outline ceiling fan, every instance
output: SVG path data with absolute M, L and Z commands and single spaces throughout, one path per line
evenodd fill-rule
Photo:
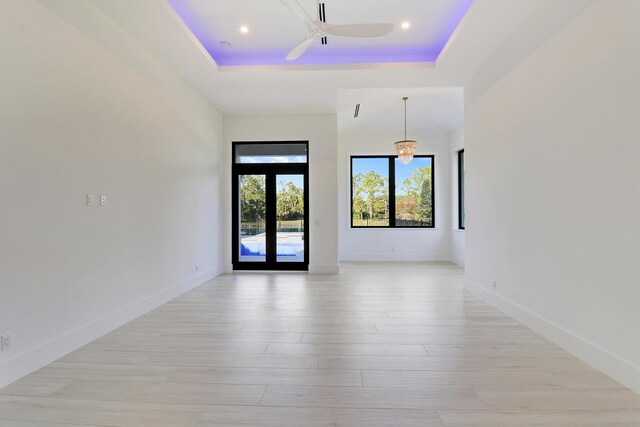
M 306 23 L 308 30 L 308 37 L 288 53 L 286 60 L 291 61 L 300 57 L 316 39 L 322 39 L 326 45 L 326 36 L 352 37 L 363 38 L 380 37 L 389 34 L 393 29 L 394 25 L 389 23 L 353 24 L 341 25 L 327 24 L 324 20 L 324 3 L 320 11 L 321 20 L 312 19 L 304 8 L 300 4 L 297 0 L 279 0 L 303 21 Z

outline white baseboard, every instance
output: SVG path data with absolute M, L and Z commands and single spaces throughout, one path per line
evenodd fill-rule
M 356 254 L 344 254 L 340 255 L 340 261 L 367 261 L 378 262 L 391 261 L 430 262 L 439 262 L 450 261 L 450 256 L 442 254 L 431 254 L 427 255 L 423 254 L 406 254 L 396 253 L 382 254 L 378 253 L 374 254 L 366 254 L 358 253 Z
M 103 317 L 53 339 L 39 346 L 26 351 L 6 360 L 0 364 L 0 389 L 32 372 L 37 370 L 96 339 L 196 287 L 218 276 L 221 272 L 221 268 L 216 268 L 187 280 L 177 285 L 172 286 Z
M 464 268 L 465 266 L 465 259 L 459 256 L 452 255 L 451 258 L 451 262 L 459 266 Z
M 636 366 L 630 362 L 619 357 L 605 349 L 581 337 L 510 301 L 497 294 L 466 279 L 465 288 L 470 292 L 551 341 L 595 368 L 599 370 L 627 387 L 640 394 L 640 367 Z
M 339 264 L 322 265 L 314 264 L 310 264 L 307 271 L 311 274 L 339 274 Z

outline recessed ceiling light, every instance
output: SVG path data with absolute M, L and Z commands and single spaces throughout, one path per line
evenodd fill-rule
M 405 30 L 409 29 L 411 25 L 410 22 L 406 21 L 401 24 L 401 28 Z
M 220 44 L 223 48 L 228 48 L 232 47 L 231 43 L 227 41 L 221 41 Z
M 239 28 L 240 32 L 245 34 L 249 32 L 249 28 L 246 26 L 244 25 Z

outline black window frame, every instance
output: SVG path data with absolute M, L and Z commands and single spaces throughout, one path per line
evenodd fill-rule
M 457 152 L 457 161 L 458 169 L 457 173 L 458 177 L 458 230 L 465 230 L 465 213 L 464 194 L 465 190 L 464 179 L 464 164 L 465 160 L 464 149 L 462 149 Z
M 432 224 L 428 226 L 399 226 L 395 224 L 396 207 L 395 180 L 395 162 L 398 157 L 395 155 L 350 155 L 350 228 L 357 229 L 387 229 L 391 228 L 400 229 L 434 229 L 436 222 L 435 177 L 435 155 L 415 155 L 414 158 L 431 158 L 432 208 Z M 353 160 L 361 158 L 387 158 L 389 161 L 389 186 L 388 190 L 389 204 L 389 225 L 383 226 L 355 226 L 353 223 Z

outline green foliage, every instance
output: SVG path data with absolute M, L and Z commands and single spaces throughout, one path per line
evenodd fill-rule
M 388 178 L 385 178 L 375 171 L 371 171 L 365 174 L 360 173 L 353 177 L 353 207 L 354 217 L 365 219 L 382 218 L 388 216 Z
M 397 196 L 396 207 L 397 218 L 402 219 L 416 221 L 421 221 L 430 224 L 432 223 L 432 195 L 431 190 L 432 186 L 431 179 L 431 167 L 426 167 L 422 168 L 417 168 L 413 169 L 411 177 L 404 180 L 401 185 L 401 191 L 405 194 L 402 196 Z
M 433 212 L 432 189 L 431 174 L 429 173 L 428 177 L 424 178 L 422 182 L 421 189 L 419 197 L 419 202 L 417 212 L 419 220 L 427 223 L 432 226 L 433 218 Z
M 277 194 L 276 209 L 277 220 L 291 220 L 302 219 L 304 216 L 304 196 L 303 189 L 294 185 L 292 182 L 286 181 L 280 181 Z
M 253 221 L 265 218 L 266 201 L 265 192 L 265 175 L 242 175 L 240 178 L 240 185 L 241 221 Z
M 407 196 L 396 195 L 396 218 L 404 220 L 415 220 L 416 202 L 415 197 Z

